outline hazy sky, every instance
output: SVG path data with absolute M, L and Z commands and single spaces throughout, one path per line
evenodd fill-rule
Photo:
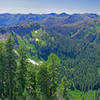
M 58 13 L 65 12 L 70 14 L 75 13 L 96 13 L 100 14 L 100 0 L 0 0 L 0 13 L 49 13 L 53 12 L 54 13 Z

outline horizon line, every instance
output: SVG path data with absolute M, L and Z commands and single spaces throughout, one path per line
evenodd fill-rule
M 7 12 L 3 12 L 5 13 L 0 13 L 1 14 L 15 14 L 13 15 L 20 14 L 26 14 L 24 15 L 31 14 L 35 14 L 39 15 L 46 14 L 44 15 L 49 14 L 57 14 L 55 15 L 63 14 L 64 13 L 69 15 L 78 14 L 95 14 L 100 15 L 99 13 L 93 13 L 95 12 L 91 13 L 93 12 L 87 13 L 77 13 L 79 12 L 71 13 L 62 12 L 60 13 L 53 12 L 47 13 L 30 13 L 32 12 L 26 13 L 20 13 L 22 12 L 17 13 Z

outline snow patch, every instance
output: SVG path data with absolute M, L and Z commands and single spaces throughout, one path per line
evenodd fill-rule
M 27 61 L 33 64 L 38 66 L 40 64 L 35 61 L 29 58 L 28 57 Z M 19 56 L 19 54 L 15 49 L 13 50 L 16 55 Z M 39 62 L 42 63 L 42 62 L 43 61 Z
M 38 33 L 38 31 L 35 31 L 35 33 Z
M 28 57 L 28 62 L 32 63 L 33 64 L 38 66 L 39 64 L 33 60 L 29 58 Z
M 37 43 L 39 40 L 37 37 L 36 39 Z
M 19 56 L 19 53 L 14 49 L 15 54 L 18 56 Z

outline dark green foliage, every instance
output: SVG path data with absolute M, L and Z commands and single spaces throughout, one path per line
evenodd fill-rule
M 36 78 L 37 86 L 35 87 L 37 87 L 36 91 L 37 89 L 37 94 L 40 99 L 41 100 L 46 100 L 46 99 L 48 96 L 48 85 L 49 87 L 48 80 L 48 73 L 46 64 L 44 64 L 40 66 L 36 74 Z
M 43 63 L 39 66 L 37 67 L 39 68 L 33 68 L 33 72 L 32 70 L 28 72 L 31 72 L 31 74 L 28 74 L 33 76 L 29 76 L 30 80 L 28 88 L 30 90 L 30 94 L 34 96 L 32 97 L 37 100 L 37 99 L 42 100 L 46 100 L 53 97 L 56 97 L 57 83 L 58 78 L 57 69 L 58 64 L 56 64 L 56 62 L 60 63 L 58 62 L 59 58 L 56 56 L 57 55 L 51 54 L 48 59 L 48 61 Z
M 40 25 L 37 24 L 32 22 L 24 23 L 18 26 L 13 27 L 9 27 L 10 32 L 11 31 L 15 30 L 14 31 L 12 35 L 10 35 L 6 43 L 0 43 L 0 98 L 3 100 L 9 99 L 10 100 L 58 100 L 60 96 L 63 100 L 70 100 L 70 99 L 74 100 L 74 96 L 76 100 L 80 99 L 87 100 L 99 100 L 100 96 L 99 90 L 100 88 L 100 50 L 99 41 L 100 35 L 99 37 L 100 31 L 100 19 L 90 20 L 92 21 L 82 22 L 77 23 L 74 21 L 77 21 L 76 15 L 74 15 L 74 20 L 71 21 L 75 24 L 59 25 L 53 26 L 48 23 L 45 25 L 45 29 L 40 28 Z M 35 59 L 38 61 L 39 65 L 33 65 L 30 61 L 29 63 L 28 58 Z M 51 20 L 55 20 L 55 18 L 50 18 L 49 21 Z M 37 37 L 39 41 L 35 41 Z M 39 63 L 40 60 L 42 60 L 42 63 Z M 78 18 L 81 20 L 80 16 Z M 54 23 L 56 22 L 52 23 L 50 24 L 56 24 Z M 13 40 L 12 36 L 15 38 Z M 73 98 L 70 96 L 73 95 Z M 76 92 L 75 96 L 74 92 Z M 8 27 L 7 30 L 8 32 Z
M 48 92 L 49 96 L 51 96 L 55 95 L 57 87 L 58 74 L 57 71 L 58 67 L 60 63 L 60 61 L 58 57 L 56 55 L 52 54 L 48 57 L 48 67 L 47 65 L 48 69 L 47 67 L 48 73 L 48 83 L 49 91 Z
M 5 89 L 5 83 L 4 83 L 6 78 L 5 73 L 5 66 L 4 61 L 5 61 L 4 48 L 4 44 L 2 43 L 0 43 L 0 91 L 1 89 L 0 96 L 2 98 L 4 98 L 5 94 L 6 96 Z
M 16 74 L 15 76 L 16 68 L 16 62 L 15 58 L 16 60 L 14 53 L 14 42 L 12 37 L 11 34 L 10 34 L 7 41 L 6 46 L 6 53 L 5 57 L 6 55 L 5 61 L 6 59 L 6 64 L 5 65 L 6 69 L 5 74 L 6 72 L 6 79 L 7 77 L 6 82 L 6 84 L 7 88 L 6 86 L 7 90 L 6 88 L 7 92 L 8 98 L 12 100 L 15 98 L 15 87 L 16 81 L 15 80 Z
M 63 100 L 73 100 L 74 98 L 73 99 L 69 93 L 70 89 L 70 84 L 65 76 L 62 78 L 60 85 L 59 83 L 58 92 L 58 97 L 62 99 Z
M 27 73 L 26 75 L 27 71 L 26 65 L 27 65 L 26 59 L 27 59 L 26 55 L 24 51 L 25 50 L 21 48 L 17 51 L 20 51 L 18 52 L 19 56 L 18 66 L 17 73 L 18 87 L 20 97 L 21 96 L 23 96 L 23 93 L 27 83 L 26 79 L 27 77 Z

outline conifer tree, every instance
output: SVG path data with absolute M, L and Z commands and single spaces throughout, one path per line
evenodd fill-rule
M 70 100 L 69 91 L 69 83 L 66 78 L 65 76 L 64 76 L 61 81 L 61 85 L 60 83 L 58 90 L 60 96 L 61 94 L 61 98 L 63 98 L 63 100 Z
M 27 75 L 26 77 L 27 73 L 27 69 L 26 67 L 27 63 L 26 60 L 27 58 L 23 48 L 20 48 L 18 54 L 19 52 L 19 56 L 18 59 L 19 57 L 18 63 L 19 61 L 18 65 L 19 63 L 17 73 L 18 84 L 19 94 L 21 96 L 24 96 L 22 95 L 25 89 L 26 85 L 27 81 L 26 83 L 26 79 Z
M 48 73 L 48 92 L 49 96 L 51 96 L 55 95 L 57 87 L 58 74 L 57 70 L 60 63 L 60 61 L 58 57 L 56 55 L 52 54 L 48 57 L 48 59 L 47 63 L 48 63 L 47 67 Z
M 10 34 L 6 43 L 6 60 L 5 58 L 6 62 L 6 79 L 7 77 L 6 82 L 6 89 L 8 93 L 6 94 L 8 94 L 8 98 L 11 100 L 15 100 L 15 94 L 16 80 L 15 81 L 16 73 L 16 59 L 14 51 L 14 41 L 12 35 Z
M 45 63 L 41 65 L 40 65 L 36 75 L 36 80 L 37 84 L 36 88 L 37 86 L 37 94 L 39 98 L 40 96 L 40 100 L 46 100 L 47 97 L 48 99 L 48 76 L 47 67 Z
M 5 77 L 6 79 L 5 72 L 5 63 L 4 59 L 5 59 L 4 46 L 5 44 L 4 43 L 0 43 L 0 96 L 3 100 L 6 94 L 5 91 Z

